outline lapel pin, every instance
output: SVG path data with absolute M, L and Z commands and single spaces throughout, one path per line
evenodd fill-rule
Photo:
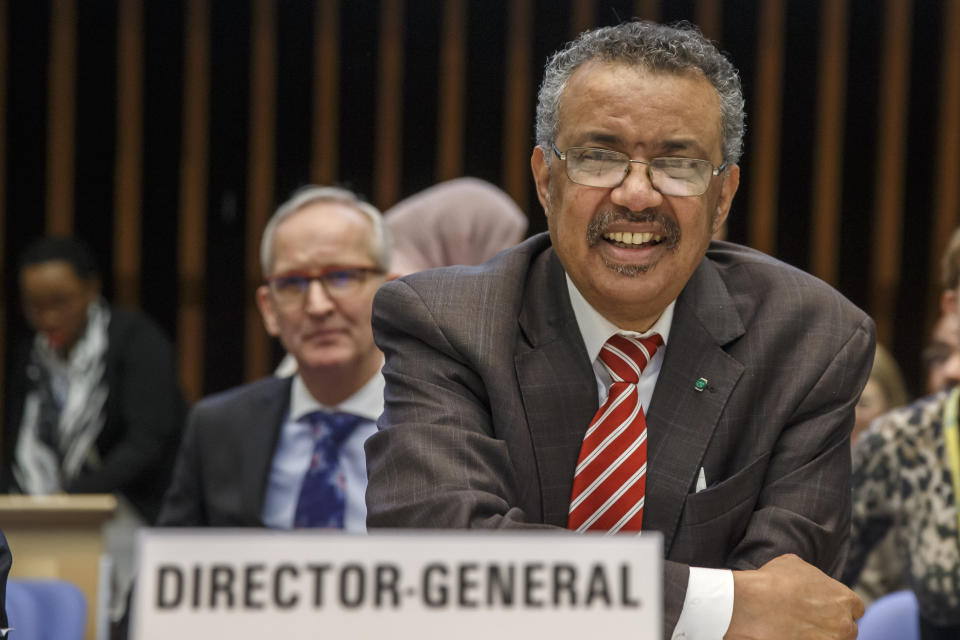
M 697 392 L 701 392 L 707 387 L 708 381 L 706 378 L 701 377 L 696 381 L 695 385 L 695 389 Z

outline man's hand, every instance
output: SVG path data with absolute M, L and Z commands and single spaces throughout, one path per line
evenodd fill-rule
M 733 572 L 734 582 L 734 604 L 732 618 L 724 640 L 855 640 L 857 636 L 856 620 L 864 614 L 864 605 L 861 599 L 851 590 L 793 554 L 786 554 L 769 561 L 758 570 Z

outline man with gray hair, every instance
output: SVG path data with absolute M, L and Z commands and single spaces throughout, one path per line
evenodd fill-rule
M 366 473 L 363 442 L 375 429 L 383 402 L 382 356 L 372 338 L 371 309 L 373 297 L 390 266 L 390 239 L 379 211 L 347 190 L 331 187 L 304 187 L 275 211 L 264 232 L 260 251 L 264 284 L 257 289 L 257 303 L 269 335 L 278 337 L 297 364 L 297 375 L 284 378 L 270 377 L 203 399 L 191 412 L 172 482 L 157 523 L 162 526 L 263 526 L 278 528 L 322 527 L 364 532 Z
M 368 527 L 547 528 L 613 532 L 659 531 L 664 549 L 664 629 L 666 638 L 855 638 L 863 604 L 833 577 L 841 571 L 850 522 L 850 435 L 856 402 L 871 367 L 876 331 L 870 318 L 822 281 L 747 247 L 710 240 L 725 220 L 739 183 L 744 116 L 739 77 L 730 62 L 693 27 L 632 22 L 586 32 L 550 59 L 540 91 L 532 171 L 550 229 L 483 265 L 417 273 L 382 287 L 374 303 L 374 333 L 385 356 L 386 401 L 378 432 L 368 440 Z

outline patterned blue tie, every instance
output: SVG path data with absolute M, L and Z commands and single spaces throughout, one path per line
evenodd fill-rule
M 318 527 L 343 529 L 345 511 L 344 480 L 339 460 L 340 447 L 363 418 L 345 413 L 330 413 L 318 411 L 308 415 L 307 419 L 311 425 L 314 439 L 314 447 L 309 466 L 303 481 L 297 504 L 294 520 L 294 528 Z

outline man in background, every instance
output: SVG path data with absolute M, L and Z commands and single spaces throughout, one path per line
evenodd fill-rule
M 257 303 L 269 334 L 278 338 L 297 363 L 297 375 L 281 378 L 273 376 L 206 398 L 192 409 L 173 478 L 158 523 L 167 526 L 263 526 L 281 529 L 319 527 L 364 532 L 366 472 L 363 443 L 373 431 L 383 403 L 382 356 L 372 339 L 371 303 L 390 266 L 390 240 L 378 210 L 345 189 L 313 186 L 301 189 L 275 211 L 264 232 L 260 251 L 264 284 L 257 289 Z
M 584 33 L 549 61 L 539 96 L 532 171 L 550 229 L 480 267 L 456 267 L 414 274 L 382 288 L 374 306 L 374 331 L 386 357 L 387 400 L 379 431 L 367 442 L 369 527 L 566 528 L 582 531 L 659 531 L 664 541 L 664 629 L 666 638 L 855 638 L 863 607 L 857 595 L 826 574 L 839 575 L 849 530 L 850 433 L 856 403 L 872 364 L 875 330 L 869 317 L 817 279 L 743 246 L 709 242 L 726 218 L 739 183 L 744 114 L 739 79 L 733 66 L 696 30 L 633 22 Z

